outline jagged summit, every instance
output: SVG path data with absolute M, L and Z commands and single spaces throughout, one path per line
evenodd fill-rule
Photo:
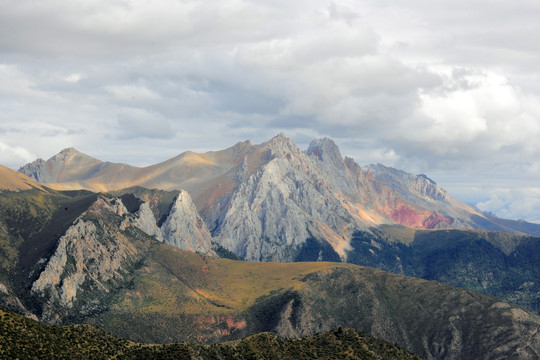
M 330 245 L 326 249 L 322 244 L 320 259 L 343 258 L 350 247 L 351 234 L 358 229 L 368 230 L 373 227 L 396 224 L 429 229 L 447 228 L 462 229 L 488 228 L 492 230 L 518 231 L 516 226 L 501 225 L 470 206 L 452 198 L 448 193 L 425 175 L 415 175 L 379 164 L 361 168 L 352 158 L 343 158 L 338 147 L 331 138 L 314 139 L 305 152 L 282 132 L 268 141 L 255 145 L 248 141 L 239 142 L 225 150 L 197 153 L 188 151 L 163 162 L 142 168 L 100 161 L 69 147 L 47 161 L 38 160 L 21 168 L 21 172 L 54 189 L 85 189 L 104 192 L 137 186 L 170 191 L 183 189 L 190 195 L 195 208 L 215 242 L 224 248 L 250 260 L 294 261 L 293 252 L 309 238 L 322 239 Z M 203 234 L 201 246 L 207 250 L 207 236 Z
M 260 148 L 267 148 L 271 149 L 274 154 L 278 154 L 285 155 L 291 152 L 296 153 L 300 151 L 296 144 L 288 137 L 284 133 L 280 133 L 268 141 L 259 145 Z
M 316 139 L 311 142 L 306 152 L 309 156 L 316 156 L 319 160 L 337 167 L 342 168 L 344 167 L 343 160 L 341 153 L 338 147 L 332 139 L 326 137 L 321 139 Z

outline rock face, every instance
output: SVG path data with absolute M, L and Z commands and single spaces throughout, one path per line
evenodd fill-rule
M 31 289 L 32 295 L 42 299 L 43 306 L 41 317 L 43 321 L 54 322 L 73 312 L 85 313 L 95 310 L 93 305 L 98 306 L 101 300 L 95 296 L 104 296 L 125 280 L 125 276 L 143 254 L 148 242 L 143 246 L 137 246 L 136 239 L 149 235 L 155 239 L 185 250 L 213 255 L 211 236 L 187 193 L 183 190 L 178 196 L 161 228 L 157 226 L 156 221 L 148 203 L 142 203 L 136 213 L 130 213 L 119 198 L 100 196 L 88 210 L 78 217 L 59 240 L 55 250 L 37 279 L 33 283 Z M 85 301 L 80 298 L 90 298 Z
M 102 162 L 69 148 L 47 161 L 38 160 L 19 169 L 25 174 L 58 189 L 84 189 L 106 191 L 134 186 L 170 190 L 185 189 L 190 195 L 199 214 L 187 207 L 183 207 L 199 225 L 181 229 L 167 222 L 167 237 L 159 227 L 162 219 L 153 224 L 147 214 L 140 213 L 138 227 L 156 238 L 183 248 L 191 248 L 203 253 L 209 250 L 205 225 L 218 245 L 242 257 L 251 260 L 291 261 L 305 258 L 308 251 L 310 260 L 346 259 L 352 232 L 392 224 L 397 224 L 426 229 L 452 228 L 457 229 L 484 229 L 517 232 L 527 229 L 540 232 L 540 226 L 530 226 L 509 222 L 500 222 L 453 198 L 425 175 L 415 175 L 380 165 L 372 165 L 362 168 L 351 158 L 343 158 L 336 144 L 328 138 L 314 140 L 304 153 L 289 139 L 282 134 L 258 146 L 246 141 L 224 150 L 202 154 L 187 152 L 162 163 L 139 169 L 128 165 Z M 189 244 L 172 234 L 196 234 L 195 244 Z M 318 245 L 311 252 L 306 250 L 308 241 Z M 199 224 L 198 215 L 203 219 L 205 226 Z M 320 256 L 312 255 L 318 251 Z
M 164 242 L 181 249 L 206 254 L 213 254 L 212 245 L 212 238 L 203 220 L 197 211 L 189 195 L 186 191 L 180 191 L 180 193 L 174 201 L 168 216 L 161 227 L 162 238 Z
M 251 174 L 241 166 L 238 177 L 246 177 L 235 190 L 217 201 L 217 205 L 210 208 L 210 227 L 214 229 L 215 241 L 225 248 L 249 260 L 264 261 L 292 261 L 299 246 L 310 237 L 326 240 L 340 256 L 345 257 L 345 252 L 348 248 L 347 239 L 353 229 L 362 224 L 342 206 L 343 201 L 333 193 L 332 188 L 324 180 L 322 172 L 289 139 L 281 135 L 258 147 L 254 153 L 244 159 L 244 164 L 249 164 L 257 157 L 266 163 Z
M 127 213 L 126 209 L 118 199 L 112 199 L 101 196 L 87 211 L 83 213 L 59 240 L 56 250 L 49 260 L 45 268 L 31 287 L 31 294 L 42 299 L 41 319 L 50 322 L 55 322 L 73 312 L 81 314 L 94 310 L 94 306 L 100 306 L 99 297 L 110 292 L 122 281 L 129 270 L 138 259 L 143 248 L 137 246 L 133 236 L 129 237 L 119 230 L 121 216 Z
M 144 202 L 140 206 L 138 210 L 133 214 L 131 214 L 123 220 L 121 224 L 121 228 L 124 229 L 128 226 L 134 226 L 138 228 L 147 234 L 154 237 L 158 240 L 163 242 L 163 237 L 161 229 L 157 226 L 156 220 L 152 211 L 148 203 Z
M 212 238 L 203 220 L 199 214 L 189 195 L 186 191 L 180 191 L 174 200 L 161 226 L 158 225 L 159 220 L 155 218 L 149 203 L 143 202 L 135 212 L 127 215 L 119 226 L 123 229 L 132 226 L 136 227 L 157 240 L 171 245 L 181 249 L 209 255 L 216 255 L 212 249 Z

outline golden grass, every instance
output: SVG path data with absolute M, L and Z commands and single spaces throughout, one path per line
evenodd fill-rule
M 300 289 L 305 285 L 300 279 L 311 273 L 339 267 L 350 267 L 350 264 L 322 262 L 280 263 L 263 262 L 259 263 L 236 261 L 208 257 L 160 245 L 153 249 L 152 260 L 147 262 L 147 266 L 139 270 L 144 273 L 135 284 L 135 288 L 124 292 L 121 300 L 117 306 L 118 310 L 134 310 L 145 313 L 158 312 L 169 315 L 182 314 L 227 314 L 240 313 L 255 303 L 256 299 L 278 289 Z

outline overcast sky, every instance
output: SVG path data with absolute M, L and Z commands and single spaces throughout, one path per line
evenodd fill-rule
M 540 1 L 464 0 L 266 1 L 214 0 L 196 1 L 59 1 L 0 0 L 0 163 L 15 169 L 37 158 L 47 159 L 70 145 L 98 159 L 142 166 L 162 161 L 187 150 L 203 151 L 222 149 L 246 139 L 258 144 L 283 131 L 304 150 L 312 139 L 327 136 L 334 139 L 344 155 L 353 157 L 360 165 L 378 162 L 414 173 L 426 173 L 456 197 L 502 217 L 540 222 L 540 13 Z

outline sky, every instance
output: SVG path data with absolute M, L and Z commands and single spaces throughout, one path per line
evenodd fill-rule
M 425 173 L 456 198 L 505 218 L 540 221 L 540 2 L 533 0 L 410 0 L 318 1 L 207 0 L 201 1 L 152 0 L 63 1 L 0 0 L 0 164 L 16 169 L 38 158 L 47 159 L 69 146 L 101 160 L 144 166 L 162 161 L 188 150 L 201 152 L 223 149 L 245 139 L 261 144 L 282 131 L 305 150 L 312 139 L 328 136 L 338 144 L 343 155 L 354 158 L 359 164 L 380 163 L 414 173 Z

